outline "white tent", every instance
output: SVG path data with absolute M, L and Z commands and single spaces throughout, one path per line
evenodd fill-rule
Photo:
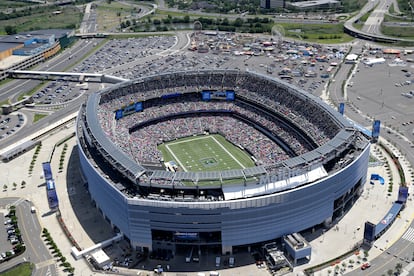
M 347 63 L 348 62 L 355 62 L 357 60 L 358 56 L 357 54 L 350 54 L 348 55 L 347 55 L 345 59 Z
M 369 59 L 368 58 L 365 62 L 364 60 L 364 64 L 369 65 L 380 64 L 385 62 L 385 59 L 383 58 L 373 58 Z

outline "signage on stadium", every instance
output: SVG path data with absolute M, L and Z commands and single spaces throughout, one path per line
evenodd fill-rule
M 381 222 L 382 224 L 386 224 L 392 219 L 393 215 L 393 213 L 389 213 Z

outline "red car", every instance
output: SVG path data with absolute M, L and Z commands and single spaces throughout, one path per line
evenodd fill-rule
M 365 263 L 361 266 L 361 270 L 364 270 L 370 267 L 371 266 L 370 263 Z

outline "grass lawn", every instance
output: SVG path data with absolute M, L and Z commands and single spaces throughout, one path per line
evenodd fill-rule
M 109 32 L 112 30 L 120 28 L 120 23 L 128 18 L 134 10 L 134 8 L 128 5 L 123 4 L 119 2 L 112 1 L 109 5 L 107 2 L 99 2 L 97 6 L 97 21 L 98 31 L 103 32 Z
M 0 26 L 16 26 L 17 32 L 21 32 L 41 29 L 45 29 L 45 26 L 50 29 L 57 28 L 65 28 L 72 29 L 78 27 L 82 19 L 82 15 L 79 9 L 73 6 L 66 6 L 62 7 L 52 7 L 33 10 L 30 15 L 27 15 L 11 19 L 5 20 L 0 20 Z M 58 10 L 62 12 L 59 14 L 53 15 L 52 12 Z M 5 34 L 4 28 L 0 28 L 1 34 Z
M 15 8 L 34 5 L 38 4 L 36 3 L 32 3 L 27 1 L 11 0 L 4 0 L 0 1 L 0 10 L 4 10 L 8 8 Z
M 316 42 L 321 43 L 344 43 L 352 41 L 354 38 L 348 35 L 343 32 L 343 24 L 339 23 L 335 24 L 311 24 L 289 23 L 277 23 L 284 28 L 285 32 L 285 36 L 289 37 L 302 39 L 306 41 Z
M 37 113 L 36 112 L 34 116 L 33 123 L 34 123 L 47 116 L 46 114 Z
M 32 264 L 28 263 L 23 263 L 14 268 L 2 273 L 0 273 L 0 276 L 17 276 L 15 275 L 22 276 L 28 276 L 32 275 L 32 269 L 33 271 Z
M 381 26 L 381 32 L 385 35 L 396 37 L 407 38 L 414 38 L 414 28 L 410 27 L 401 27 Z

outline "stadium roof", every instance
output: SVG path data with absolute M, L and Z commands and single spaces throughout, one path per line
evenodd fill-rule
M 300 175 L 294 176 L 290 178 L 272 182 L 260 185 L 250 185 L 242 187 L 238 186 L 224 186 L 222 188 L 225 200 L 229 200 L 243 198 L 252 197 L 267 194 L 273 193 L 284 190 L 291 189 L 306 183 L 312 182 L 327 176 L 327 173 L 323 166 L 318 166 L 312 170 Z
M 193 172 L 189 171 L 185 172 L 181 171 L 175 172 L 168 171 L 158 170 L 153 171 L 149 179 L 162 179 L 182 181 L 201 181 L 214 180 L 223 179 L 221 180 L 243 178 L 257 176 L 267 173 L 263 166 L 257 166 L 244 169 L 238 169 L 219 171 L 209 171 Z

